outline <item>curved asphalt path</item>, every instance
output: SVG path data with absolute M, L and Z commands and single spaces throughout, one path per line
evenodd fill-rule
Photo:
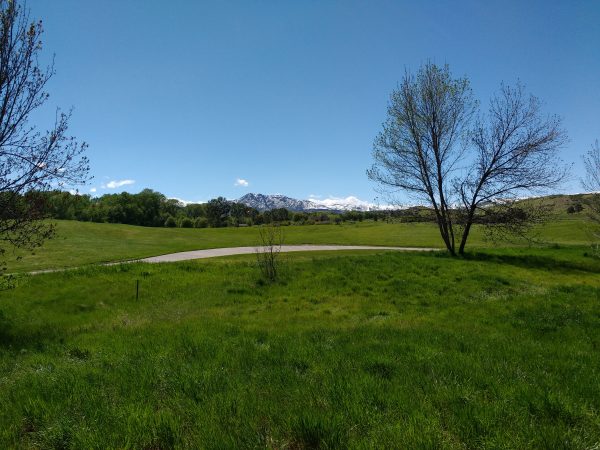
M 228 248 L 218 248 L 189 251 L 167 254 L 151 257 L 138 259 L 109 262 L 97 264 L 103 266 L 110 266 L 137 262 L 156 263 L 174 262 L 227 256 L 231 256 L 249 254 L 255 254 L 256 252 L 263 251 L 263 247 L 232 247 Z M 280 252 L 287 252 L 326 251 L 352 250 L 374 250 L 397 251 L 413 251 L 418 252 L 435 251 L 439 251 L 439 248 L 401 247 L 371 246 L 331 245 L 282 245 Z M 23 273 L 30 275 L 59 272 L 77 269 L 81 267 L 66 267 L 68 268 L 50 269 L 46 269 Z
M 171 262 L 227 256 L 251 254 L 262 251 L 262 247 L 233 247 L 229 248 L 219 248 L 190 251 L 168 254 L 152 257 L 135 260 L 135 262 L 162 263 L 165 262 Z M 348 250 L 378 250 L 401 251 L 435 251 L 440 249 L 434 248 L 392 247 L 376 246 L 323 245 L 282 245 L 281 252 L 329 251 Z

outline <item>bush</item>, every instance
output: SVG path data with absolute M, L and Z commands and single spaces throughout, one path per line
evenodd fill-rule
M 207 218 L 201 217 L 197 219 L 196 220 L 194 224 L 195 228 L 207 228 L 208 226 L 208 222 Z
M 187 217 L 186 217 L 181 220 L 180 225 L 181 228 L 193 228 L 194 224 L 193 220 Z
M 567 212 L 568 214 L 572 214 L 580 212 L 584 209 L 582 204 L 581 203 L 577 203 L 568 207 Z
M 279 258 L 284 238 L 282 229 L 280 225 L 274 223 L 259 228 L 259 239 L 260 237 L 259 247 L 256 253 L 259 268 L 265 280 L 271 282 L 276 281 L 279 275 L 280 267 L 280 262 Z
M 166 227 L 173 228 L 177 226 L 177 223 L 174 217 L 173 216 L 169 216 L 166 220 L 164 226 Z

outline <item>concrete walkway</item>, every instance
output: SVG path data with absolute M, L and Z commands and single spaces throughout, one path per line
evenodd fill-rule
M 233 247 L 229 248 L 217 248 L 174 253 L 139 259 L 99 263 L 100 266 L 109 266 L 139 262 L 154 263 L 175 262 L 180 261 L 249 254 L 254 254 L 258 251 L 263 251 L 261 247 Z M 438 251 L 442 249 L 436 248 L 403 247 L 367 246 L 324 245 L 323 245 L 282 245 L 281 252 L 331 251 L 348 250 L 374 250 L 397 251 L 413 251 L 417 252 Z M 69 268 L 49 269 L 20 273 L 20 274 L 34 275 L 67 271 L 82 268 L 80 267 L 67 267 Z M 15 273 L 11 275 L 18 275 L 19 273 Z
M 181 252 L 140 259 L 134 261 L 141 262 L 156 263 L 171 262 L 227 256 L 249 254 L 253 254 L 258 251 L 262 251 L 262 247 L 234 247 L 230 248 L 220 248 Z M 281 252 L 329 251 L 350 250 L 375 250 L 398 251 L 437 251 L 437 248 L 392 247 L 374 246 L 356 246 L 334 245 L 282 245 Z

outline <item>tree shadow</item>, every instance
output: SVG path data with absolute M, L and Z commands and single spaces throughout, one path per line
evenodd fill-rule
M 30 350 L 41 351 L 54 344 L 64 342 L 64 336 L 57 330 L 52 329 L 49 327 L 31 329 L 15 326 L 12 320 L 8 317 L 0 310 L 0 349 L 19 351 L 20 350 Z
M 506 264 L 523 268 L 534 269 L 587 272 L 590 273 L 600 273 L 600 261 L 589 257 L 587 261 L 575 261 L 555 258 L 555 257 L 539 255 L 515 255 L 499 254 L 478 252 L 464 254 L 463 259 L 471 261 L 478 261 L 502 264 Z

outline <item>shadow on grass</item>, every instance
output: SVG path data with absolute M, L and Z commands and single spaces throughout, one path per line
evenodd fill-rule
M 469 261 L 478 261 L 512 265 L 519 267 L 531 269 L 557 270 L 566 271 L 581 271 L 591 273 L 600 273 L 600 260 L 588 257 L 583 260 L 577 261 L 561 259 L 552 256 L 536 255 L 495 254 L 494 253 L 474 252 L 463 255 L 463 259 Z
M 50 328 L 51 327 L 39 328 L 34 330 L 30 329 L 25 330 L 15 327 L 12 321 L 0 309 L 0 349 L 24 350 L 22 349 L 42 351 L 49 345 L 59 342 L 63 339 L 58 331 Z

